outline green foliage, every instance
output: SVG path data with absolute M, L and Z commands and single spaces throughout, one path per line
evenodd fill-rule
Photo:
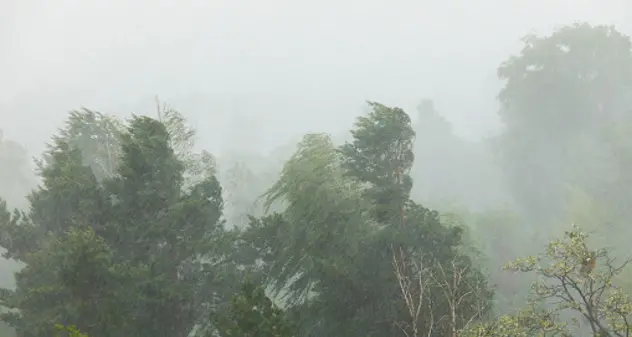
M 412 164 L 412 131 L 409 118 L 401 109 L 391 108 L 372 102 L 373 111 L 366 117 L 360 117 L 352 133 L 354 141 L 336 149 L 328 135 L 319 134 L 306 135 L 284 167 L 278 180 L 266 194 L 268 206 L 283 205 L 284 211 L 253 220 L 242 237 L 260 258 L 263 273 L 277 295 L 284 295 L 288 312 L 296 321 L 301 336 L 376 336 L 401 334 L 400 325 L 406 323 L 409 309 L 405 304 L 393 265 L 393 249 L 403 249 L 405 259 L 421 257 L 432 269 L 437 295 L 432 296 L 433 311 L 415 319 L 421 329 L 434 328 L 438 333 L 450 331 L 453 326 L 463 326 L 470 318 L 486 315 L 491 295 L 484 277 L 476 267 L 460 269 L 471 262 L 461 251 L 461 227 L 442 225 L 438 214 L 407 199 L 412 181 L 406 174 Z M 465 285 L 476 285 L 476 296 L 465 296 L 458 310 L 454 310 L 454 325 L 433 320 L 450 314 L 450 298 L 475 291 Z M 458 274 L 463 282 L 444 293 L 439 290 Z M 431 283 L 431 279 L 423 278 L 423 282 Z M 362 165 L 369 165 L 370 169 L 364 170 Z
M 55 337 L 88 337 L 88 335 L 81 332 L 77 327 L 73 325 L 69 326 L 65 326 L 58 324 L 55 326 L 56 330 Z
M 113 264 L 112 252 L 102 239 L 89 229 L 71 229 L 64 238 L 52 236 L 46 239 L 41 250 L 30 255 L 27 266 L 16 274 L 17 289 L 14 293 L 4 292 L 1 299 L 4 306 L 22 311 L 20 316 L 12 311 L 2 315 L 3 320 L 7 321 L 21 331 L 49 336 L 53 331 L 49 323 L 52 318 L 62 322 L 81 322 L 82 330 L 97 332 L 101 335 L 115 335 L 121 331 L 119 326 L 112 323 L 122 322 L 126 310 L 121 297 L 125 292 L 117 285 L 130 279 L 121 272 L 126 266 Z M 24 329 L 26 323 L 28 318 L 28 329 Z
M 626 336 L 632 332 L 632 327 L 629 322 L 632 317 L 632 302 L 629 296 L 615 285 L 615 279 L 631 260 L 616 263 L 614 258 L 605 249 L 593 250 L 588 249 L 588 236 L 575 226 L 572 231 L 566 233 L 564 239 L 551 240 L 544 254 L 518 259 L 508 264 L 506 269 L 517 272 L 532 272 L 538 275 L 538 281 L 532 285 L 532 297 L 528 307 L 514 315 L 505 315 L 495 321 L 483 324 L 468 331 L 464 336 L 530 336 L 534 335 L 559 336 L 575 336 L 583 332 L 589 332 L 591 336 Z M 588 268 L 589 262 L 588 258 L 597 260 L 597 269 Z
M 215 158 L 205 150 L 198 153 L 194 152 L 196 131 L 188 124 L 185 118 L 181 113 L 165 103 L 161 107 L 158 101 L 158 105 L 159 121 L 163 124 L 169 136 L 169 144 L 173 149 L 176 157 L 183 163 L 185 170 L 183 174 L 187 187 L 194 185 L 202 179 L 208 178 L 216 174 L 216 165 Z
M 123 123 L 113 116 L 103 114 L 83 108 L 80 110 L 71 111 L 66 122 L 66 126 L 53 139 L 53 145 L 48 147 L 52 149 L 61 143 L 65 143 L 81 152 L 82 156 L 82 164 L 88 165 L 92 170 L 98 179 L 103 179 L 111 177 L 115 174 L 119 161 L 119 138 L 123 130 Z M 40 161 L 39 164 L 40 169 L 44 169 L 45 163 L 49 164 L 56 159 L 50 157 L 50 154 L 44 154 L 44 162 Z
M 369 206 L 362 198 L 359 184 L 344 174 L 339 155 L 328 136 L 321 134 L 310 134 L 305 136 L 294 154 L 285 165 L 278 180 L 266 194 L 266 207 L 277 201 L 281 201 L 287 205 L 282 217 L 272 216 L 264 219 L 265 224 L 273 220 L 279 221 L 273 226 L 280 226 L 275 241 L 282 243 L 268 248 L 275 257 L 270 267 L 275 279 L 275 290 L 279 291 L 292 284 L 288 290 L 289 300 L 293 302 L 304 300 L 311 291 L 323 268 L 330 268 L 330 251 L 335 250 L 340 258 L 351 257 L 358 253 L 358 240 L 363 237 L 364 227 L 368 220 L 367 215 Z
M 256 286 L 253 283 L 247 282 L 242 285 L 241 292 L 232 298 L 230 306 L 226 311 L 214 316 L 212 320 L 217 328 L 220 337 L 290 337 L 295 336 L 294 328 L 283 311 L 273 304 L 271 300 L 266 296 L 263 288 Z
M 372 110 L 367 117 L 359 117 L 355 125 L 355 129 L 351 131 L 353 141 L 340 147 L 344 165 L 350 175 L 362 182 L 370 183 L 370 187 L 366 191 L 369 199 L 374 203 L 376 219 L 380 222 L 384 222 L 392 224 L 395 219 L 401 219 L 400 211 L 404 204 L 409 198 L 412 185 L 412 179 L 409 174 L 414 160 L 413 145 L 415 133 L 412 128 L 410 118 L 401 108 L 391 108 L 375 102 L 368 102 Z
M 209 165 L 202 170 L 187 170 L 187 162 L 180 159 L 172 146 L 170 135 L 183 130 L 169 131 L 163 123 L 147 117 L 133 117 L 117 135 L 116 171 L 97 177 L 91 167 L 99 158 L 89 157 L 87 162 L 80 147 L 72 145 L 77 142 L 86 147 L 77 137 L 98 138 L 85 133 L 93 129 L 79 127 L 97 115 L 86 112 L 82 115 L 71 114 L 68 130 L 54 139 L 40 166 L 42 185 L 28 197 L 31 205 L 29 213 L 9 212 L 4 206 L 0 212 L 0 226 L 3 231 L 0 242 L 9 255 L 26 263 L 26 268 L 16 275 L 17 287 L 15 291 L 4 289 L 0 298 L 5 306 L 15 309 L 3 316 L 21 335 L 43 336 L 52 334 L 50 322 L 80 322 L 80 328 L 90 335 L 113 336 L 186 336 L 196 325 L 205 323 L 212 303 L 225 301 L 223 294 L 229 294 L 240 272 L 237 265 L 230 261 L 235 235 L 224 229 L 221 219 L 223 205 L 221 188 Z

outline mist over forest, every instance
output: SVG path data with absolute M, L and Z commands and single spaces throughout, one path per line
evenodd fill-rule
M 459 28 L 477 18 L 462 7 L 429 2 L 426 13 L 409 3 L 395 8 L 368 2 L 364 11 L 343 3 L 336 13 L 328 3 L 288 7 L 218 3 L 202 8 L 196 1 L 176 6 L 168 1 L 157 1 L 154 9 L 130 4 L 118 28 L 81 31 L 77 27 L 106 20 L 41 4 L 42 9 L 14 2 L 2 4 L 0 44 L 9 51 L 0 56 L 0 70 L 8 75 L 0 84 L 0 166 L 0 337 L 105 336 L 226 337 L 375 337 L 630 336 L 632 328 L 632 275 L 630 249 L 632 206 L 632 27 L 616 1 L 595 8 L 593 2 L 554 3 L 537 24 L 508 14 L 540 13 L 541 1 L 516 7 L 482 1 L 479 10 L 498 11 L 476 37 L 460 38 L 460 48 L 437 36 L 456 38 Z M 168 11 L 172 14 L 173 32 L 162 26 L 152 41 L 151 27 Z M 81 8 L 107 17 L 117 11 L 115 4 Z M 38 35 L 27 25 L 37 20 L 52 27 Z M 454 27 L 432 16 L 452 10 Z M 244 27 L 238 28 L 227 17 L 244 12 Z M 372 23 L 377 18 L 400 23 L 400 28 Z M 50 51 L 47 57 L 33 55 L 39 47 Z M 146 19 L 146 25 L 132 23 L 135 14 Z M 77 20 L 74 29 L 64 23 L 69 17 Z M 430 20 L 423 26 L 414 15 Z

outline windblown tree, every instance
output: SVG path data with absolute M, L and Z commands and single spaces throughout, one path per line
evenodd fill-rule
M 209 311 L 224 300 L 223 294 L 231 294 L 237 279 L 237 266 L 230 262 L 233 235 L 223 228 L 221 188 L 210 167 L 186 182 L 186 161 L 180 159 L 173 148 L 170 133 L 163 123 L 147 117 L 133 117 L 120 134 L 116 172 L 98 179 L 84 158 L 81 149 L 67 142 L 68 137 L 55 137 L 41 165 L 42 185 L 30 195 L 31 211 L 9 213 L 5 207 L 0 216 L 1 235 L 0 244 L 7 249 L 7 255 L 26 264 L 26 268 L 16 275 L 17 290 L 3 290 L 2 304 L 17 310 L 5 316 L 17 330 L 20 336 L 51 336 L 54 328 L 51 322 L 67 325 L 76 324 L 81 331 L 106 336 L 186 336 L 197 327 L 208 324 Z M 101 288 L 87 294 L 85 280 L 93 280 L 89 277 L 99 277 L 92 281 Z
M 253 220 L 243 238 L 258 252 L 270 287 L 283 295 L 290 314 L 296 317 L 301 336 L 364 336 L 403 335 L 397 324 L 410 319 L 399 286 L 393 263 L 393 252 L 404 251 L 406 260 L 401 263 L 410 264 L 409 258 L 422 258 L 430 265 L 445 267 L 445 278 L 454 276 L 447 263 L 461 258 L 465 264 L 468 258 L 459 252 L 461 229 L 441 224 L 438 213 L 427 209 L 408 200 L 412 181 L 408 173 L 412 164 L 412 141 L 414 136 L 408 116 L 402 110 L 370 102 L 373 111 L 367 116 L 359 118 L 350 143 L 336 148 L 328 135 L 312 134 L 305 136 L 292 157 L 286 163 L 279 179 L 266 194 L 268 205 L 280 204 L 286 206 L 284 211 Z M 472 315 L 472 311 L 483 313 L 474 303 L 486 304 L 490 296 L 483 275 L 474 267 L 463 275 L 473 284 L 482 285 L 480 297 L 472 296 L 455 310 L 455 320 L 460 328 Z M 449 333 L 451 327 L 446 320 L 438 320 L 451 311 L 445 296 L 433 298 L 436 323 L 426 311 L 417 324 L 421 331 L 428 331 L 432 323 L 435 333 Z M 455 293 L 463 294 L 469 290 L 460 288 Z
M 197 152 L 195 150 L 195 142 L 196 132 L 188 123 L 183 115 L 177 110 L 165 103 L 161 104 L 158 100 L 158 114 L 159 120 L 165 127 L 169 135 L 169 143 L 178 159 L 183 162 L 185 183 L 187 186 L 191 186 L 208 176 L 216 174 L 216 161 L 212 154 L 204 150 Z
M 123 131 L 123 123 L 114 116 L 104 114 L 83 108 L 84 109 L 71 111 L 66 121 L 65 127 L 60 130 L 59 134 L 55 136 L 57 142 L 65 143 L 81 152 L 84 163 L 90 167 L 98 180 L 110 178 L 114 175 L 119 164 L 120 148 L 120 136 Z M 39 162 L 40 166 L 48 164 L 51 159 L 45 154 L 43 159 L 45 163 Z
M 344 166 L 348 170 L 348 174 L 363 182 L 370 184 L 366 191 L 370 200 L 374 203 L 376 220 L 393 224 L 398 219 L 403 220 L 403 208 L 410 195 L 410 191 L 413 183 L 409 173 L 414 160 L 413 147 L 415 133 L 411 126 L 410 118 L 401 108 L 391 108 L 375 102 L 368 102 L 372 110 L 367 117 L 359 117 L 356 123 L 356 129 L 351 131 L 353 141 L 342 146 L 340 150 L 343 155 Z
M 430 293 L 443 294 L 429 300 L 434 304 L 432 310 L 427 310 L 421 317 L 417 317 L 417 328 L 422 327 L 421 331 L 451 335 L 469 321 L 483 317 L 491 309 L 488 301 L 491 296 L 484 277 L 462 251 L 462 231 L 460 227 L 451 227 L 441 223 L 438 213 L 418 205 L 409 199 L 412 183 L 409 173 L 414 161 L 413 146 L 415 134 L 409 116 L 401 109 L 387 107 L 377 103 L 370 103 L 373 109 L 369 116 L 359 118 L 355 130 L 351 130 L 353 141 L 341 147 L 349 173 L 364 184 L 376 210 L 375 220 L 387 226 L 378 233 L 372 247 L 376 252 L 391 252 L 387 255 L 369 255 L 372 262 L 392 272 L 394 263 L 400 291 L 402 279 L 426 277 L 421 281 Z M 397 311 L 396 322 L 402 322 L 402 301 L 393 304 Z M 427 272 L 415 271 L 415 261 L 427 266 Z M 361 163 L 375 168 L 363 172 Z M 463 299 L 458 305 L 453 301 L 457 298 Z M 451 284 L 450 290 L 444 287 L 447 283 Z M 447 322 L 441 317 L 452 317 Z M 410 309 L 405 300 L 406 311 Z M 468 289 L 468 284 L 476 287 Z M 457 277 L 460 281 L 455 283 Z

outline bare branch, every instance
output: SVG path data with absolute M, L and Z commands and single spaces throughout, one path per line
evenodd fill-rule
M 468 280 L 471 265 L 462 263 L 457 256 L 448 262 L 448 268 L 430 256 L 426 256 L 427 260 L 432 261 L 431 268 L 424 266 L 424 254 L 405 254 L 401 248 L 396 252 L 393 248 L 393 264 L 400 291 L 409 315 L 410 323 L 397 325 L 408 336 L 419 336 L 421 332 L 418 325 L 419 319 L 424 319 L 427 337 L 431 335 L 435 326 L 440 324 L 449 329 L 451 337 L 457 337 L 459 331 L 481 317 L 487 308 L 480 289 L 481 284 L 471 284 Z M 444 298 L 448 311 L 438 319 L 436 315 L 438 309 L 430 299 L 428 292 L 436 290 L 440 291 Z M 473 308 L 474 313 L 470 317 L 464 318 L 463 314 Z M 465 308 L 468 304 L 472 307 Z

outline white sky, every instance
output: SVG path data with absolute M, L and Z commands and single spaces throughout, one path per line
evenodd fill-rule
M 460 134 L 471 137 L 487 133 L 496 126 L 495 95 L 499 85 L 496 79 L 496 66 L 520 47 L 519 38 L 529 32 L 548 33 L 553 27 L 579 20 L 616 25 L 622 31 L 632 34 L 632 3 L 616 0 L 589 1 L 585 0 L 336 0 L 303 1 L 257 0 L 108 0 L 0 0 L 0 126 L 7 135 L 37 152 L 65 117 L 67 110 L 83 107 L 122 114 L 152 112 L 154 94 L 178 108 L 198 126 L 204 146 L 216 152 L 239 139 L 243 142 L 255 141 L 258 147 L 269 148 L 305 131 L 337 131 L 347 129 L 367 99 L 412 109 L 422 97 L 434 98 L 437 108 L 451 120 Z M 257 132 L 248 138 L 234 127 L 235 111 L 239 111 L 243 122 Z

